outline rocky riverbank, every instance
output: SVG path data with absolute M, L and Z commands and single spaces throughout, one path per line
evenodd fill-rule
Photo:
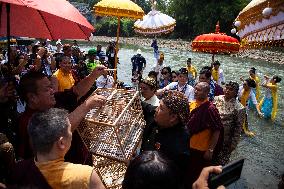
M 175 40 L 171 39 L 157 39 L 159 48 L 167 48 L 183 50 L 191 50 L 191 42 L 182 40 L 180 39 Z M 153 40 L 153 38 L 135 37 L 130 37 L 128 38 L 124 37 L 120 37 L 119 39 L 119 43 L 122 44 L 126 44 L 142 46 L 142 47 L 145 46 L 150 47 Z M 93 37 L 92 37 L 91 41 L 100 42 L 107 42 L 111 40 L 112 39 L 116 40 L 117 39 L 113 37 L 99 36 L 95 36 Z
M 259 49 L 249 49 L 241 51 L 236 55 L 235 56 L 243 58 L 248 58 L 260 60 L 281 64 L 284 64 L 284 51 L 280 52 L 281 51 L 275 51 Z
M 275 63 L 280 64 L 284 64 L 284 51 L 280 52 L 280 51 L 265 50 L 259 49 L 246 49 L 248 50 L 243 50 L 238 53 L 239 54 L 232 55 L 230 56 L 234 56 L 244 58 L 248 58 L 266 61 Z M 191 51 L 191 43 L 190 41 L 186 41 L 179 39 L 175 40 L 171 39 L 158 39 L 158 46 L 161 48 L 166 48 L 182 50 L 187 50 Z M 136 45 L 141 46 L 145 46 L 150 47 L 152 42 L 153 38 L 133 37 L 129 38 L 121 37 L 120 36 L 119 43 L 124 44 Z M 112 39 L 117 39 L 113 37 L 99 36 L 95 36 L 90 40 L 97 42 L 107 42 L 111 40 Z

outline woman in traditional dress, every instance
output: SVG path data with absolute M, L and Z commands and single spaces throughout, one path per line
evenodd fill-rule
M 259 100 L 260 94 L 260 80 L 256 73 L 256 70 L 253 66 L 251 69 L 250 67 L 249 73 L 250 77 L 249 78 L 255 81 L 256 85 L 256 87 L 251 90 L 254 92 L 254 93 L 256 97 L 257 102 L 259 102 L 260 98 Z M 256 108 L 251 100 L 249 100 L 248 104 L 250 108 L 255 109 L 256 109 Z
M 252 89 L 256 87 L 256 85 L 255 81 L 249 78 L 250 79 L 246 79 L 243 83 L 243 86 L 240 87 L 238 95 L 239 100 L 242 105 L 248 109 L 248 105 L 247 104 L 250 99 L 255 106 L 259 115 L 262 116 L 262 114 L 259 108 L 255 95 L 252 90 Z M 246 113 L 246 117 L 243 126 L 243 130 L 245 134 L 249 136 L 253 136 L 255 135 L 253 132 L 249 131 L 248 126 L 247 115 Z
M 259 106 L 261 111 L 264 115 L 264 118 L 266 118 L 270 119 L 274 121 L 276 117 L 277 111 L 278 100 L 278 96 L 277 92 L 278 88 L 277 83 L 281 82 L 281 78 L 277 76 L 273 76 L 271 79 L 267 76 L 264 76 L 265 80 L 265 81 L 261 86 L 265 87 L 266 89 L 265 93 L 265 97 L 263 98 L 262 99 Z
M 255 81 L 256 85 L 255 89 L 253 89 L 253 91 L 255 94 L 257 101 L 259 101 L 260 93 L 260 88 L 259 86 L 260 80 L 256 73 L 256 70 L 253 66 L 249 71 L 250 79 L 253 79 Z
M 229 81 L 225 86 L 224 91 L 224 95 L 216 96 L 213 102 L 218 110 L 221 118 L 221 121 L 224 127 L 224 131 L 223 142 L 220 151 L 216 156 L 214 164 L 215 163 L 219 165 L 224 165 L 228 163 L 232 151 L 236 148 L 240 138 L 241 129 L 245 119 L 246 112 L 245 108 L 237 99 L 239 88 L 239 84 L 235 82 Z

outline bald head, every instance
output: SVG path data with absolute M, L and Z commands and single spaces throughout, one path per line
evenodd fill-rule
M 201 101 L 205 100 L 207 98 L 210 91 L 210 87 L 208 83 L 206 82 L 200 82 L 196 84 L 194 94 L 195 92 L 195 99 Z

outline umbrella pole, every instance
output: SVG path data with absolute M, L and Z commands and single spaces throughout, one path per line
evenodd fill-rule
M 10 57 L 11 52 L 10 45 L 11 47 L 10 38 L 10 5 L 8 2 L 6 5 L 7 24 L 7 49 L 8 47 L 7 52 L 8 68 L 11 70 L 8 70 L 12 72 L 11 68 Z
M 212 60 L 211 67 L 212 67 L 214 62 L 214 58 L 215 54 L 213 52 L 212 56 Z
M 118 43 L 119 39 L 120 27 L 120 17 L 118 17 L 118 22 L 117 33 L 116 46 L 115 51 L 116 49 L 115 58 L 115 66 L 114 70 L 115 68 L 114 75 L 114 79 L 116 82 L 117 78 L 117 71 L 118 57 L 119 44 Z

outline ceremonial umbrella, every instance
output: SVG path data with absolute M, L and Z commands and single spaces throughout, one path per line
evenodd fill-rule
M 173 31 L 176 24 L 176 20 L 171 17 L 156 10 L 155 5 L 155 1 L 152 6 L 152 10 L 146 15 L 144 16 L 142 20 L 137 20 L 134 24 L 134 28 L 135 32 L 140 34 L 147 35 L 156 35 L 165 34 L 169 33 Z
M 229 54 L 232 53 L 237 53 L 239 50 L 240 44 L 238 40 L 237 39 L 220 32 L 219 22 L 217 22 L 215 33 L 203 34 L 196 37 L 193 41 L 191 46 L 193 51 L 197 51 L 211 53 L 213 54 L 212 59 L 213 62 L 214 60 L 214 54 L 219 53 Z
M 82 16 L 78 10 L 66 0 L 0 0 L 0 36 L 7 36 L 8 40 L 8 56 L 9 58 L 10 47 L 10 35 L 21 37 L 43 38 L 55 40 L 56 39 L 88 39 L 91 33 L 94 29 L 92 25 L 88 22 L 84 16 Z
M 239 14 L 235 20 L 234 26 L 237 27 L 232 29 L 232 33 L 236 33 L 241 39 L 242 47 L 247 48 L 257 48 L 269 46 L 275 46 L 284 47 L 284 0 L 252 0 Z
M 7 36 L 6 30 L 10 25 L 10 35 L 21 37 L 43 38 L 48 39 L 54 40 L 59 39 L 87 39 L 94 30 L 94 28 L 78 10 L 66 0 L 0 0 L 1 9 L 0 10 L 1 16 L 0 25 L 1 23 L 0 36 Z M 10 16 L 10 21 L 7 25 L 6 19 Z
M 113 16 L 118 18 L 117 37 L 116 44 L 115 63 L 115 70 L 117 67 L 117 58 L 118 50 L 119 46 L 118 46 L 120 27 L 120 21 L 121 17 L 123 17 L 135 19 L 139 19 L 143 17 L 144 13 L 144 12 L 140 6 L 129 0 L 102 0 L 95 5 L 94 8 L 95 15 L 100 16 Z M 114 76 L 116 80 L 116 73 L 114 73 Z

